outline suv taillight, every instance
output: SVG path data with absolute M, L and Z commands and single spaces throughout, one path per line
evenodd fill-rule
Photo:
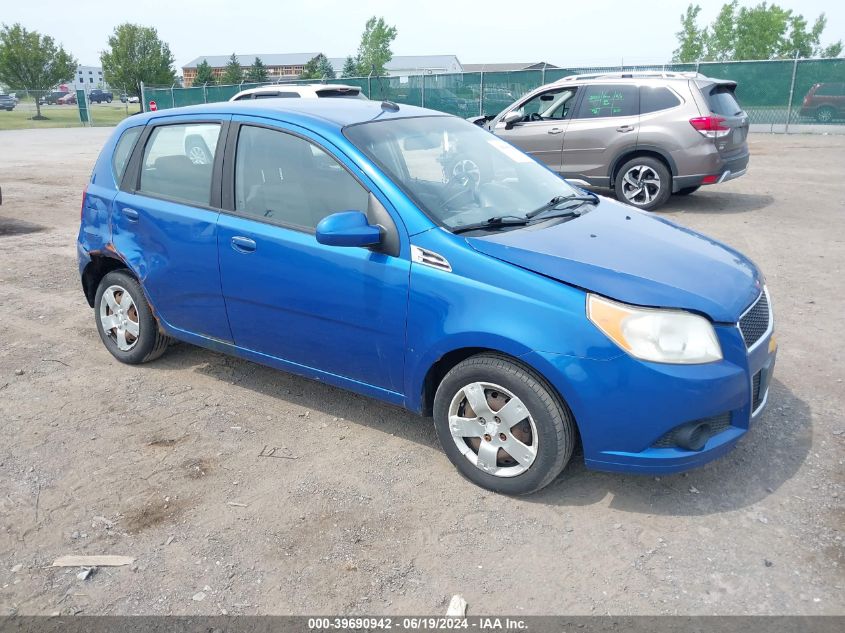
M 692 118 L 689 122 L 701 135 L 710 138 L 720 138 L 730 134 L 731 128 L 722 124 L 726 121 L 723 117 L 715 116 L 711 116 Z
M 80 212 L 80 218 L 81 222 L 84 221 L 84 212 L 86 200 L 87 192 L 87 184 L 83 191 L 82 198 L 82 200 Z

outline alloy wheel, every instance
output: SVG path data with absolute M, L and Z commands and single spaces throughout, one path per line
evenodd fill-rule
M 535 423 L 530 413 L 521 400 L 508 390 L 496 384 L 483 382 L 474 382 L 463 387 L 452 398 L 449 409 L 449 427 L 452 438 L 462 455 L 475 466 L 485 472 L 498 477 L 516 477 L 529 469 L 536 459 L 538 447 L 538 435 Z
M 117 285 L 112 285 L 106 289 L 102 296 L 99 308 L 99 316 L 103 330 L 116 344 L 121 351 L 129 351 L 137 344 L 140 331 L 137 307 L 132 297 L 126 289 Z
M 658 196 L 661 186 L 661 182 L 660 177 L 655 169 L 647 165 L 635 165 L 627 170 L 623 177 L 622 191 L 627 201 L 636 206 L 641 206 L 649 204 Z

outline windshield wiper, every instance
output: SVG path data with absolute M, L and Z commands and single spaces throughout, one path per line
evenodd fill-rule
M 580 195 L 576 194 L 565 196 L 556 196 L 542 206 L 526 214 L 526 218 L 530 220 L 543 213 L 557 208 L 566 203 L 588 203 L 598 204 L 598 195 L 590 193 L 586 195 Z
M 452 234 L 457 234 L 475 230 L 486 229 L 496 229 L 511 226 L 521 226 L 528 223 L 528 218 L 516 216 L 495 216 L 484 221 L 450 228 Z

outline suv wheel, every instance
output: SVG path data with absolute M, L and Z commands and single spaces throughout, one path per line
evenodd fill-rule
M 817 110 L 816 115 L 816 120 L 821 123 L 829 123 L 833 120 L 835 113 L 834 109 L 829 106 L 822 106 Z
M 439 441 L 450 460 L 467 479 L 480 486 L 496 492 L 518 495 L 532 493 L 551 483 L 569 462 L 575 442 L 574 423 L 568 410 L 545 382 L 531 371 L 497 354 L 480 354 L 459 363 L 444 377 L 436 392 L 434 403 L 434 422 Z
M 204 165 L 211 164 L 212 160 L 211 154 L 205 142 L 201 136 L 193 134 L 186 138 L 185 142 L 186 154 L 193 164 L 200 165 Z
M 641 209 L 650 211 L 664 204 L 671 194 L 671 176 L 669 170 L 662 161 L 651 157 L 642 156 L 634 158 L 624 163 L 618 172 L 615 181 L 615 191 L 618 200 Z
M 125 270 L 117 270 L 106 274 L 100 282 L 95 297 L 95 308 L 97 329 L 102 340 L 109 352 L 120 361 L 129 364 L 138 364 L 156 359 L 163 354 L 170 339 L 161 333 L 140 285 L 133 276 Z

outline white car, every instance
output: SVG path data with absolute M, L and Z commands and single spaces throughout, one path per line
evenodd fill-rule
M 234 101 L 271 98 L 352 98 L 364 99 L 368 98 L 361 91 L 361 87 L 338 84 L 307 84 L 303 85 L 283 84 L 277 84 L 244 90 L 231 97 L 229 101 Z

